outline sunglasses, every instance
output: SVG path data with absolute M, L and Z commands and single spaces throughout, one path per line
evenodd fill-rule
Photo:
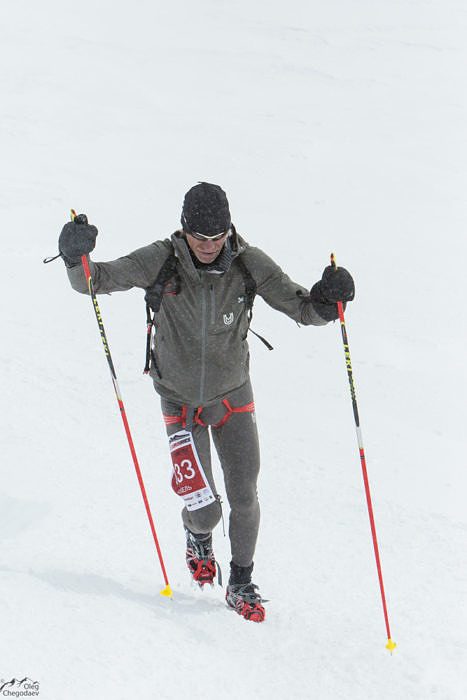
M 217 241 L 221 239 L 230 233 L 231 230 L 230 227 L 227 231 L 211 236 L 192 231 L 187 231 L 188 235 L 189 235 L 198 240 L 202 241 L 206 240 L 213 241 Z
M 225 231 L 211 236 L 199 233 L 191 230 L 184 214 L 182 214 L 182 223 L 184 231 L 196 239 L 202 241 L 206 240 L 217 241 L 221 239 L 226 235 L 230 234 L 231 230 L 231 226 Z

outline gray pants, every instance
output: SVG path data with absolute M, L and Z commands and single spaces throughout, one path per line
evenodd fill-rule
M 218 404 L 203 408 L 199 418 L 210 428 L 213 441 L 223 470 L 226 493 L 230 507 L 229 534 L 231 545 L 232 560 L 239 566 L 249 566 L 253 560 L 259 526 L 260 512 L 256 486 L 260 463 L 259 447 L 255 413 L 250 412 L 232 413 L 226 422 L 218 427 L 212 427 L 224 419 L 227 409 L 220 400 Z M 200 509 L 189 511 L 183 507 L 182 518 L 185 526 L 194 533 L 204 533 L 211 532 L 221 519 L 220 503 L 216 501 Z M 200 461 L 213 493 L 217 494 L 212 472 L 209 429 L 194 422 L 192 429 L 193 438 Z M 249 404 L 253 399 L 251 384 L 248 381 L 245 385 L 229 393 L 226 397 L 231 407 L 235 408 Z M 172 416 L 182 416 L 182 406 L 161 398 L 162 414 Z M 167 432 L 169 436 L 182 429 L 182 423 L 167 426 Z

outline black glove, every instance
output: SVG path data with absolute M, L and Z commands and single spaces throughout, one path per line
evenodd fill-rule
M 64 225 L 59 238 L 59 250 L 67 266 L 70 267 L 79 263 L 83 254 L 87 254 L 94 249 L 98 232 L 96 227 L 88 224 L 87 215 L 81 214 L 73 220 Z
M 354 299 L 355 293 L 355 288 L 353 278 L 346 269 L 341 267 L 337 268 L 329 264 L 325 269 L 322 276 L 322 279 L 313 286 L 310 293 L 310 300 L 318 314 L 326 321 L 336 320 L 339 316 L 337 306 L 338 301 L 342 302 L 345 310 L 346 302 Z

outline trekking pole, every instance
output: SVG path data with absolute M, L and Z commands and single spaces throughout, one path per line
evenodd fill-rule
M 380 588 L 388 641 L 386 648 L 392 653 L 396 646 L 391 637 L 384 587 L 378 546 L 368 477 L 364 449 L 357 404 L 355 387 L 354 382 L 347 335 L 342 302 L 337 302 L 339 316 L 341 328 L 349 383 L 357 436 L 365 490 L 370 522 Z M 337 270 L 335 258 L 333 253 L 331 253 L 331 265 Z
M 132 438 L 112 359 L 110 352 L 96 295 L 94 289 L 91 275 L 86 255 L 82 255 L 81 259 L 98 325 L 115 392 L 131 453 L 151 529 L 166 586 L 160 593 L 164 596 L 172 597 L 172 592 L 168 580 L 156 532 L 147 496 Z M 77 217 L 76 213 L 72 208 L 71 213 L 72 221 Z

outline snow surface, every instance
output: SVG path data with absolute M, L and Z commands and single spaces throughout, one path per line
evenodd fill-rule
M 2 0 L 0 8 L 2 291 L 2 439 L 0 603 L 0 679 L 28 677 L 39 681 L 42 700 L 216 698 L 413 699 L 454 700 L 467 698 L 465 360 L 466 163 L 467 6 L 460 0 L 336 0 L 148 2 Z M 42 258 L 55 252 L 57 236 L 72 207 L 86 212 L 100 230 L 95 260 L 108 260 L 169 234 L 176 228 L 184 192 L 200 179 L 221 183 L 228 193 L 236 227 L 251 242 L 264 248 L 297 281 L 310 286 L 320 275 L 331 253 L 356 276 L 357 298 L 347 311 L 347 323 L 393 637 L 398 646 L 392 657 L 388 651 L 339 327 L 301 328 L 257 300 L 254 327 L 275 345 L 273 354 L 252 338 L 252 371 L 262 445 L 262 471 L 259 488 L 263 516 L 253 578 L 269 601 L 264 625 L 249 624 L 225 608 L 221 588 L 199 592 L 188 584 L 178 500 L 171 491 L 169 455 L 157 397 L 143 372 L 145 335 L 143 294 L 138 290 L 99 299 L 174 596 L 173 602 L 160 596 L 162 579 L 89 300 L 71 291 L 61 261 L 44 267 Z M 219 527 L 215 535 L 215 552 L 227 574 L 230 551 Z

